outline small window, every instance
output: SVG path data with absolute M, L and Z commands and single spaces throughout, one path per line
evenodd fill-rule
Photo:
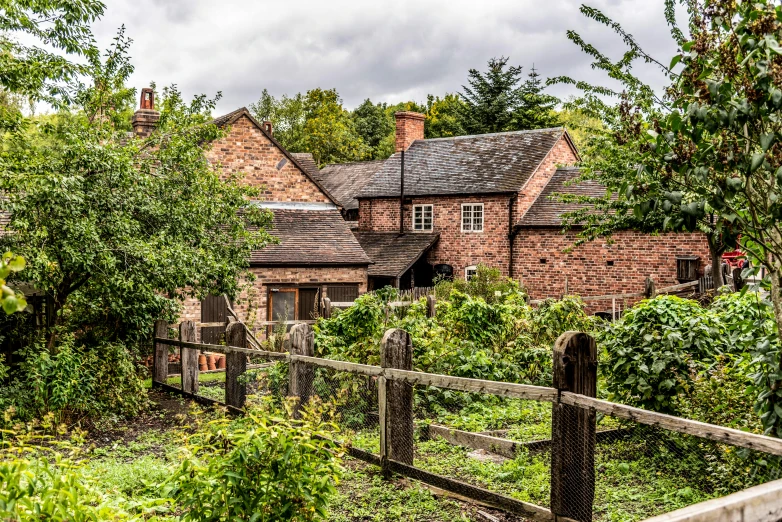
M 462 232 L 483 232 L 483 216 L 484 206 L 481 202 L 477 204 L 462 204 L 461 208 L 462 214 Z
M 469 281 L 477 272 L 477 266 L 473 265 L 465 268 L 465 279 Z
M 413 231 L 433 231 L 433 205 L 414 205 L 413 210 Z

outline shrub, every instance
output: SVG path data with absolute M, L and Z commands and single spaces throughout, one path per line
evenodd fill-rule
M 39 346 L 30 347 L 22 353 L 22 360 L 15 379 L 8 385 L 0 388 L 0 406 L 5 407 L 13 406 L 23 420 L 53 416 L 54 422 L 71 424 L 86 417 L 99 418 L 111 414 L 129 416 L 137 414 L 146 403 L 143 385 L 129 354 L 122 344 L 106 343 L 91 349 L 76 345 L 72 335 L 64 335 L 57 347 L 57 351 L 53 354 Z
M 722 351 L 720 329 L 716 318 L 694 301 L 671 296 L 663 296 L 643 301 L 628 311 L 620 321 L 609 323 L 597 338 L 608 356 L 607 364 L 601 365 L 607 378 L 607 389 L 614 400 L 666 413 L 678 413 L 676 396 L 687 392 L 692 384 L 692 373 L 701 370 Z
M 334 492 L 340 473 L 339 447 L 330 440 L 338 428 L 322 421 L 325 410 L 316 403 L 304 411 L 301 420 L 293 420 L 290 415 L 272 414 L 267 408 L 251 409 L 246 416 L 233 422 L 226 420 L 211 422 L 206 429 L 191 436 L 185 448 L 186 456 L 170 480 L 165 492 L 183 508 L 182 519 L 191 521 L 228 520 L 278 521 L 283 520 L 309 521 L 327 518 L 327 501 Z

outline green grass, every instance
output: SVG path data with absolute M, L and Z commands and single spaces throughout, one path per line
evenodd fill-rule
M 199 383 L 221 382 L 225 382 L 225 372 L 216 372 L 212 373 L 199 373 Z M 176 375 L 168 377 L 167 384 L 174 386 L 181 387 L 181 375 Z M 152 381 L 151 377 L 144 380 L 143 386 L 146 388 L 151 388 Z

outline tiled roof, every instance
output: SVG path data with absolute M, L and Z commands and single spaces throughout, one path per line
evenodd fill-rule
M 401 235 L 396 232 L 371 232 L 354 230 L 353 232 L 364 250 L 373 262 L 368 268 L 368 276 L 400 277 L 423 255 L 439 240 L 439 234 L 408 233 Z
M 320 181 L 339 202 L 344 209 L 358 209 L 358 203 L 356 196 L 365 186 L 373 176 L 384 164 L 385 160 L 368 161 L 327 165 L 320 170 L 318 175 Z
M 214 119 L 212 121 L 216 126 L 221 127 L 232 124 L 242 116 L 246 116 L 272 143 L 322 191 L 333 203 L 338 204 L 335 198 L 329 192 L 315 177 L 311 167 L 303 164 L 296 158 L 296 154 L 292 154 L 279 143 L 273 136 L 266 131 L 263 127 L 250 113 L 246 107 L 242 107 L 232 112 Z M 311 165 L 314 166 L 314 160 Z
M 405 153 L 405 194 L 412 196 L 421 195 L 476 194 L 517 192 L 529 178 L 551 149 L 565 133 L 563 128 L 533 130 L 414 141 Z M 400 196 L 400 153 L 396 153 L 388 159 L 358 195 L 359 198 L 385 197 Z
M 296 266 L 317 265 L 365 265 L 372 263 L 352 233 L 336 207 L 324 209 L 322 205 L 314 205 L 308 209 L 306 204 L 281 204 L 277 206 L 271 205 L 273 216 L 273 228 L 268 232 L 280 240 L 279 244 L 270 245 L 251 254 L 250 263 L 257 266 L 278 265 Z
M 562 202 L 551 198 L 553 193 L 570 194 L 581 196 L 596 197 L 605 196 L 606 190 L 604 186 L 593 180 L 584 180 L 577 183 L 567 184 L 567 182 L 574 179 L 581 174 L 578 168 L 561 168 L 556 171 L 546 186 L 529 209 L 517 224 L 523 227 L 561 227 L 561 217 L 563 213 L 588 208 L 588 204 Z
M 319 176 L 319 170 L 317 165 L 314 160 L 312 153 L 291 153 L 291 154 L 307 172 L 311 177 L 320 181 Z

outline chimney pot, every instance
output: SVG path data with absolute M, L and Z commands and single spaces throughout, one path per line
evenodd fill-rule
M 160 119 L 160 113 L 154 109 L 154 91 L 150 88 L 143 88 L 141 92 L 140 103 L 140 108 L 133 114 L 132 123 L 133 130 L 138 137 L 148 137 L 156 127 Z
M 273 127 L 272 122 L 268 121 L 263 121 L 262 124 L 263 129 L 271 136 L 273 135 Z
M 414 141 L 424 139 L 424 127 L 425 115 L 411 111 L 395 112 L 396 132 L 395 131 L 396 144 L 395 151 L 400 152 L 408 149 Z

